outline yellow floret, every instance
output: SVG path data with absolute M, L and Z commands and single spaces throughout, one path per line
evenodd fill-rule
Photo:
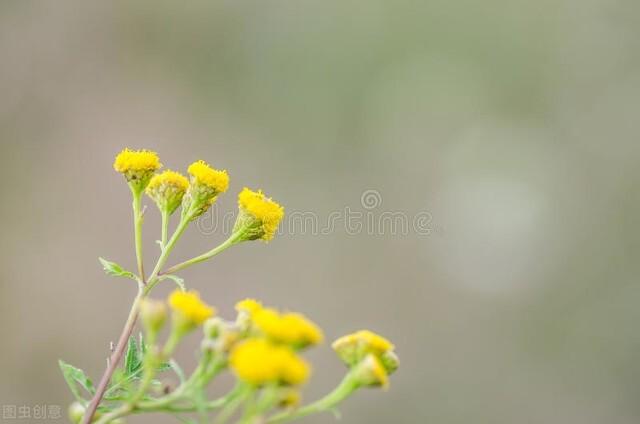
M 255 192 L 246 187 L 238 194 L 238 203 L 241 210 L 250 215 L 260 222 L 262 229 L 262 233 L 259 238 L 267 241 L 272 239 L 277 229 L 280 222 L 284 216 L 284 208 L 270 198 L 266 197 L 261 190 Z
M 213 168 L 202 159 L 191 164 L 188 168 L 188 172 L 193 178 L 193 184 L 199 184 L 206 185 L 217 193 L 224 193 L 228 189 L 229 181 L 229 177 L 226 170 L 217 170 Z
M 170 170 L 166 170 L 159 174 L 153 176 L 148 185 L 146 189 L 147 193 L 149 193 L 155 190 L 162 189 L 165 187 L 170 187 L 178 191 L 185 192 L 189 186 L 189 182 L 187 178 L 181 174 L 177 172 Z
M 257 311 L 253 316 L 253 320 L 256 326 L 264 335 L 273 340 L 278 342 L 288 344 L 297 347 L 303 347 L 320 343 L 323 339 L 323 334 L 319 327 L 302 315 L 297 313 L 290 313 L 280 314 L 277 310 L 270 308 L 264 308 Z
M 215 314 L 215 309 L 204 303 L 200 298 L 198 293 L 194 291 L 185 292 L 180 290 L 176 290 L 169 296 L 169 303 L 172 309 L 188 322 L 194 325 L 199 325 Z
M 279 382 L 291 385 L 298 385 L 303 383 L 307 380 L 310 373 L 310 369 L 307 363 L 288 347 L 275 345 L 264 339 L 253 338 L 245 341 L 236 347 L 231 353 L 229 361 L 231 367 L 239 378 L 244 381 L 256 385 L 261 385 L 272 382 Z
M 336 350 L 343 346 L 357 346 L 367 352 L 370 352 L 379 355 L 387 351 L 393 350 L 395 348 L 393 344 L 385 338 L 369 330 L 360 330 L 360 331 L 338 338 L 331 346 Z
M 120 152 L 116 157 L 113 166 L 116 171 L 124 174 L 131 172 L 146 172 L 144 171 L 153 172 L 160 168 L 162 165 L 159 160 L 158 156 L 155 152 L 146 150 L 131 150 L 127 148 Z
M 236 311 L 241 312 L 245 312 L 252 315 L 258 311 L 262 308 L 262 303 L 254 299 L 248 298 L 243 300 L 236 303 L 235 307 Z

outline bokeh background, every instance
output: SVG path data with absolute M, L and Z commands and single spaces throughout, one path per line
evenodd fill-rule
M 393 338 L 403 363 L 388 393 L 373 389 L 359 393 L 341 407 L 344 423 L 637 423 L 640 418 L 640 288 L 638 284 L 640 144 L 637 139 L 640 108 L 640 4 L 633 0 L 450 0 L 105 2 L 4 0 L 0 6 L 0 183 L 2 187 L 0 271 L 0 404 L 5 405 L 67 405 L 72 399 L 57 368 L 58 357 L 82 368 L 97 380 L 105 365 L 109 342 L 118 336 L 135 289 L 129 281 L 105 277 L 96 259 L 99 255 L 134 268 L 129 191 L 111 167 L 114 155 L 124 147 L 156 149 L 167 167 L 180 170 L 199 157 L 229 171 L 232 185 L 215 210 L 221 213 L 235 210 L 235 194 L 244 186 L 262 188 L 292 211 L 311 213 L 322 228 L 331 212 L 360 211 L 376 219 L 386 212 L 429 215 L 427 231 L 348 231 L 340 221 L 326 232 L 288 228 L 270 244 L 246 243 L 183 273 L 185 280 L 228 317 L 236 300 L 252 295 L 274 305 L 304 311 L 325 329 L 328 340 L 365 326 Z M 327 344 L 310 353 L 317 372 L 304 392 L 308 401 L 331 389 L 345 371 Z M 217 244 L 225 236 L 207 224 L 191 228 L 178 246 L 175 260 L 185 259 Z M 147 263 L 157 254 L 158 216 L 148 200 L 145 234 Z M 194 335 L 177 355 L 189 367 L 198 343 Z M 174 422 L 170 417 L 132 418 L 131 423 Z M 374 207 L 361 204 L 366 189 L 376 194 Z M 333 423 L 330 414 L 307 419 L 306 423 Z

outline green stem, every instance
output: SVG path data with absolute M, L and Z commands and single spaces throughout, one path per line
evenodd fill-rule
M 226 423 L 247 398 L 251 396 L 254 390 L 251 386 L 243 385 L 239 385 L 236 393 L 228 402 L 216 418 L 213 424 L 222 424 Z
M 140 279 L 144 284 L 145 280 L 143 258 L 142 233 L 142 229 L 143 217 L 141 205 L 142 201 L 142 191 L 137 190 L 131 186 L 131 189 L 133 197 L 133 203 L 132 203 L 134 219 L 134 227 L 135 249 L 137 261 L 138 273 Z
M 269 423 L 283 423 L 304 417 L 311 414 L 320 412 L 329 411 L 353 393 L 359 386 L 353 379 L 351 374 L 349 373 L 335 389 L 324 397 L 317 401 L 305 406 L 291 412 L 284 412 L 274 415 L 265 422 Z
M 170 254 L 178 240 L 186 229 L 190 221 L 188 218 L 182 218 L 173 234 L 167 243 L 164 247 L 160 256 L 149 279 L 148 284 L 145 290 L 147 294 L 158 282 L 158 275 L 160 271 L 165 264 Z
M 161 228 L 161 249 L 164 250 L 166 246 L 168 238 L 168 233 L 169 215 L 170 217 L 168 210 L 164 209 L 162 210 L 161 211 L 161 217 L 162 221 Z
M 234 233 L 226 240 L 221 244 L 209 251 L 205 253 L 193 258 L 173 266 L 166 270 L 163 274 L 172 274 L 192 265 L 209 259 L 225 250 L 230 247 L 239 242 L 243 234 L 240 230 L 239 232 Z

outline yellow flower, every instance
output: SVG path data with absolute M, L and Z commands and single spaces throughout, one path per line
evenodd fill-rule
M 200 184 L 205 185 L 217 193 L 223 193 L 227 191 L 229 183 L 229 178 L 226 170 L 217 170 L 213 168 L 202 159 L 191 164 L 188 168 L 188 172 L 192 177 L 194 181 L 194 184 Z
M 255 313 L 260 310 L 262 306 L 261 302 L 250 298 L 248 298 L 243 300 L 236 303 L 235 307 L 236 311 L 241 312 L 245 312 L 251 315 Z
M 238 195 L 238 201 L 240 212 L 238 219 L 234 228 L 234 232 L 239 231 L 244 231 L 243 240 L 250 240 L 261 239 L 267 241 L 272 240 L 280 222 L 284 216 L 284 208 L 270 198 L 266 197 L 261 190 L 255 192 L 245 187 Z
M 162 166 L 156 153 L 148 150 L 131 150 L 126 148 L 117 155 L 113 166 L 116 171 L 124 174 L 125 173 L 131 171 L 155 171 Z
M 180 204 L 185 193 L 189 186 L 188 179 L 181 174 L 170 170 L 166 170 L 160 174 L 154 175 L 147 186 L 145 191 L 147 195 L 153 199 L 160 210 L 165 210 L 170 214 L 174 212 Z
M 228 189 L 229 179 L 227 172 L 223 169 L 222 171 L 211 168 L 206 162 L 200 160 L 191 164 L 188 169 L 188 172 L 191 176 L 190 186 L 182 200 L 183 212 L 183 217 L 192 220 L 203 214 L 215 201 L 220 193 L 224 193 Z
M 367 356 L 371 354 L 381 363 L 388 373 L 394 372 L 398 366 L 398 359 L 394 352 L 395 347 L 389 340 L 375 333 L 368 330 L 362 330 L 342 337 L 338 339 L 332 344 L 332 348 L 345 363 L 350 366 L 354 366 L 360 362 Z
M 368 351 L 379 355 L 389 350 L 393 350 L 395 347 L 389 340 L 369 330 L 361 330 L 352 334 L 341 337 L 334 342 L 332 346 L 335 349 L 343 345 L 361 345 Z
M 128 182 L 135 184 L 137 190 L 142 190 L 148 184 L 149 180 L 155 171 L 162 167 L 162 166 L 156 153 L 148 150 L 131 150 L 127 148 L 120 152 L 116 157 L 113 166 L 116 171 L 123 174 Z
M 283 383 L 289 385 L 298 385 L 303 383 L 308 379 L 310 372 L 309 365 L 292 350 L 286 346 L 275 345 L 267 340 L 259 338 L 252 338 L 241 343 L 231 351 L 229 362 L 232 369 L 240 379 L 251 384 L 258 385 L 269 383 Z
M 215 309 L 204 303 L 200 298 L 198 293 L 194 291 L 185 292 L 177 289 L 169 296 L 169 304 L 175 313 L 178 321 L 188 327 L 200 325 L 215 314 Z
M 291 345 L 297 348 L 318 344 L 323 341 L 323 334 L 319 327 L 302 315 L 297 313 L 288 313 L 280 314 L 277 310 L 270 308 L 263 308 L 254 313 L 253 317 L 253 321 L 257 329 L 269 338 L 277 342 Z

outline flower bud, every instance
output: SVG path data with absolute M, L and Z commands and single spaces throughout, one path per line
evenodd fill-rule
M 72 423 L 80 423 L 85 413 L 86 409 L 81 403 L 76 401 L 70 404 L 68 408 L 68 414 L 69 418 Z
M 238 196 L 239 213 L 232 232 L 240 235 L 240 241 L 261 239 L 267 241 L 272 239 L 284 215 L 284 208 L 270 198 L 267 198 L 260 190 L 255 192 L 245 187 Z
M 140 307 L 140 312 L 142 323 L 149 334 L 154 334 L 161 330 L 166 320 L 167 314 L 167 308 L 163 301 L 146 298 L 141 300 Z
M 166 170 L 160 174 L 154 175 L 151 179 L 145 191 L 147 195 L 153 199 L 157 206 L 161 211 L 165 211 L 170 215 L 180 206 L 182 199 L 189 185 L 188 179 L 176 171 Z
M 204 337 L 207 339 L 214 339 L 218 337 L 224 326 L 224 321 L 219 317 L 208 318 L 204 323 L 203 326 Z

